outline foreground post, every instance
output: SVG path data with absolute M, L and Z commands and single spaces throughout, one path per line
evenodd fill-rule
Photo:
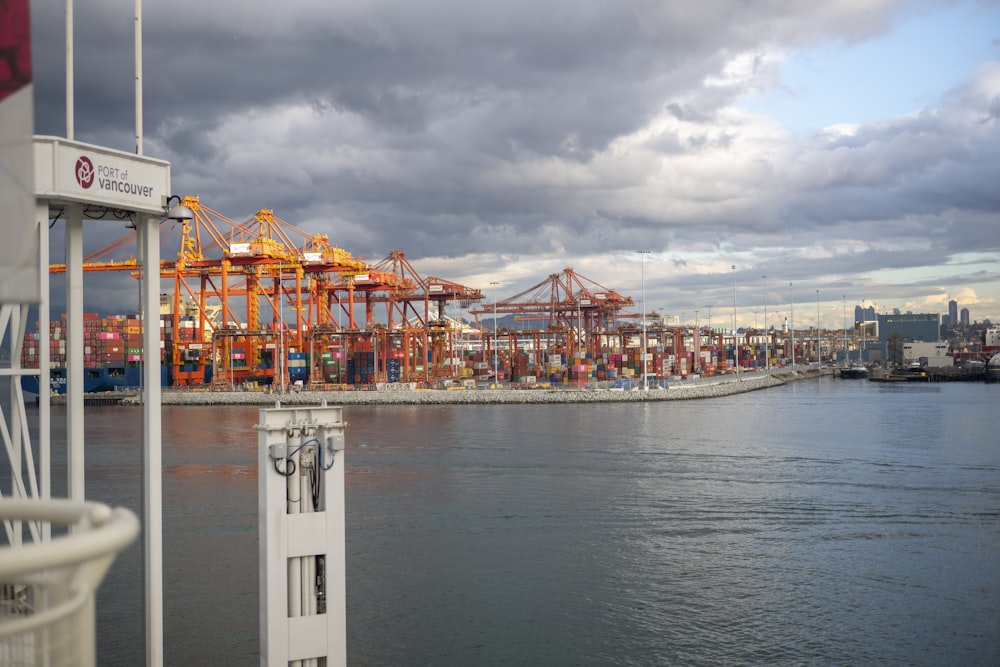
M 346 665 L 346 635 L 344 495 L 344 426 L 341 407 L 314 407 L 260 409 L 259 438 L 259 500 L 261 665 L 271 667 L 332 667 Z

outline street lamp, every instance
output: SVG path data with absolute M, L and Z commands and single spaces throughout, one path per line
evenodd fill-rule
M 769 374 L 769 357 L 768 338 L 767 315 L 766 290 L 766 274 L 763 277 L 764 293 L 763 301 L 764 305 L 763 322 L 765 350 L 765 372 Z
M 494 381 L 498 388 L 500 385 L 498 370 L 498 335 L 497 304 L 497 288 L 500 283 L 492 280 L 489 284 L 494 287 L 494 330 L 493 353 Z
M 822 361 L 820 335 L 820 317 L 819 294 L 819 289 L 816 290 L 817 298 L 817 309 L 816 332 L 817 361 L 817 366 L 819 367 Z
M 795 367 L 795 353 L 794 330 L 794 294 L 792 291 L 791 295 L 790 320 L 791 353 L 792 361 L 792 370 L 794 373 Z M 792 283 L 790 280 L 789 284 L 790 290 L 791 293 Z
M 700 374 L 700 363 L 699 365 L 701 346 L 698 315 L 700 310 L 695 309 L 695 322 L 694 339 L 698 342 L 695 346 L 695 352 L 696 356 L 693 362 L 693 370 L 696 374 Z
M 577 315 L 577 348 L 584 347 L 583 334 L 583 329 L 581 305 L 582 288 L 576 295 Z
M 644 264 L 645 256 L 651 252 L 648 250 L 638 250 L 641 257 L 641 305 L 642 327 L 642 348 L 641 353 L 643 388 L 644 391 L 648 390 L 647 377 L 646 352 L 647 348 L 646 327 L 645 297 L 644 286 Z
M 733 278 L 733 329 L 734 361 L 737 379 L 739 380 L 739 372 L 740 368 L 739 355 L 739 347 L 737 331 L 737 311 L 736 288 L 736 266 L 732 264 Z

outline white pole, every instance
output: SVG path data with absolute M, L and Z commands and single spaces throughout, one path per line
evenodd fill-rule
M 763 300 L 764 306 L 763 322 L 765 350 L 765 372 L 769 374 L 769 354 L 768 339 L 767 316 L 766 293 L 766 275 L 762 276 L 764 283 L 764 296 Z
M 816 346 L 817 366 L 821 365 L 822 358 L 821 357 L 820 328 L 820 317 L 819 294 L 819 289 L 816 290 L 817 298 L 817 310 L 816 333 Z
M 143 309 L 145 314 L 143 331 L 144 381 L 142 407 L 143 415 L 144 471 L 144 538 L 145 560 L 146 626 L 146 663 L 148 667 L 161 667 L 163 663 L 163 573 L 162 518 L 161 371 L 159 344 L 159 268 L 160 262 L 159 219 L 151 217 L 137 219 L 137 228 L 142 249 L 143 269 L 146 278 L 143 285 L 145 303 Z
M 698 342 L 695 343 L 695 357 L 693 361 L 692 368 L 696 374 L 700 374 L 700 364 L 701 342 L 699 324 L 699 310 L 695 308 L 695 321 L 694 340 Z
M 70 205 L 67 210 L 66 239 L 66 263 L 67 314 L 66 394 L 67 398 L 68 498 L 77 501 L 85 500 L 84 449 L 84 405 L 83 314 L 82 205 Z
M 36 215 L 39 228 L 39 266 L 40 294 L 43 301 L 39 304 L 38 317 L 40 336 L 44 341 L 39 350 L 39 452 L 40 496 L 45 499 L 51 498 L 51 450 L 50 397 L 51 393 L 50 374 L 50 345 L 49 341 L 50 321 L 50 280 L 48 268 L 50 263 L 48 213 L 48 203 L 36 201 Z M 50 535 L 51 524 L 46 529 L 46 540 Z
M 73 52 L 74 48 L 73 5 L 73 0 L 66 0 L 65 10 L 66 16 L 66 92 L 66 137 L 70 140 L 74 140 L 74 65 Z
M 134 12 L 135 16 L 134 35 L 135 67 L 135 135 L 136 146 L 135 151 L 138 156 L 143 154 L 143 122 L 142 72 L 142 0 L 134 0 Z
M 642 328 L 642 348 L 641 352 L 642 368 L 643 390 L 648 390 L 646 356 L 647 345 L 646 330 L 646 314 L 645 303 L 644 280 L 644 262 L 646 254 L 649 254 L 650 250 L 639 250 L 641 258 L 641 306 Z
M 498 325 L 497 318 L 497 289 L 499 282 L 493 281 L 490 283 L 494 288 L 494 340 L 493 345 L 494 381 L 499 389 L 500 385 L 498 371 L 498 338 L 497 329 Z
M 794 372 L 795 366 L 795 353 L 794 330 L 794 295 L 792 292 L 791 297 L 791 314 L 790 319 L 791 345 L 792 369 Z M 791 281 L 789 282 L 790 292 L 793 285 Z
M 737 311 L 736 288 L 736 266 L 732 264 L 733 278 L 733 331 L 734 353 L 734 360 L 737 379 L 739 380 L 740 363 L 739 362 L 739 347 L 737 329 Z

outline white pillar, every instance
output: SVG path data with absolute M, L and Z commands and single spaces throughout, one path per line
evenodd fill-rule
M 159 667 L 163 665 L 163 575 L 162 522 L 162 469 L 159 300 L 159 273 L 160 255 L 158 218 L 140 218 L 136 222 L 138 242 L 141 247 L 144 276 L 142 291 L 144 319 L 143 326 L 143 366 L 144 380 L 142 412 L 143 416 L 144 490 L 144 531 L 146 622 L 146 658 L 148 667 Z
M 82 206 L 72 205 L 67 207 L 65 250 L 67 303 L 66 314 L 66 387 L 67 409 L 67 451 L 68 497 L 75 501 L 85 501 L 84 474 L 84 398 L 83 323 L 83 297 Z
M 260 595 L 260 665 L 271 667 L 312 667 L 325 657 L 328 667 L 346 666 L 346 601 L 344 505 L 344 426 L 341 407 L 323 406 L 262 409 L 258 425 L 258 487 Z M 318 567 L 322 567 L 324 576 L 319 578 Z
M 39 305 L 38 321 L 40 336 L 43 344 L 39 346 L 39 436 L 38 440 L 39 452 L 40 496 L 47 499 L 51 497 L 51 454 L 50 397 L 51 393 L 50 382 L 50 355 L 48 334 L 50 327 L 49 297 L 50 281 L 48 268 L 50 263 L 49 242 L 49 219 L 47 202 L 36 203 L 36 221 L 38 225 L 39 241 L 39 277 L 41 301 Z M 46 523 L 46 540 L 51 526 Z

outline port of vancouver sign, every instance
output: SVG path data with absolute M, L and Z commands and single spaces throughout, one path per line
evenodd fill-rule
M 162 214 L 165 201 L 170 192 L 170 164 L 164 161 L 55 137 L 35 137 L 36 195 L 42 199 L 80 203 L 123 210 Z

